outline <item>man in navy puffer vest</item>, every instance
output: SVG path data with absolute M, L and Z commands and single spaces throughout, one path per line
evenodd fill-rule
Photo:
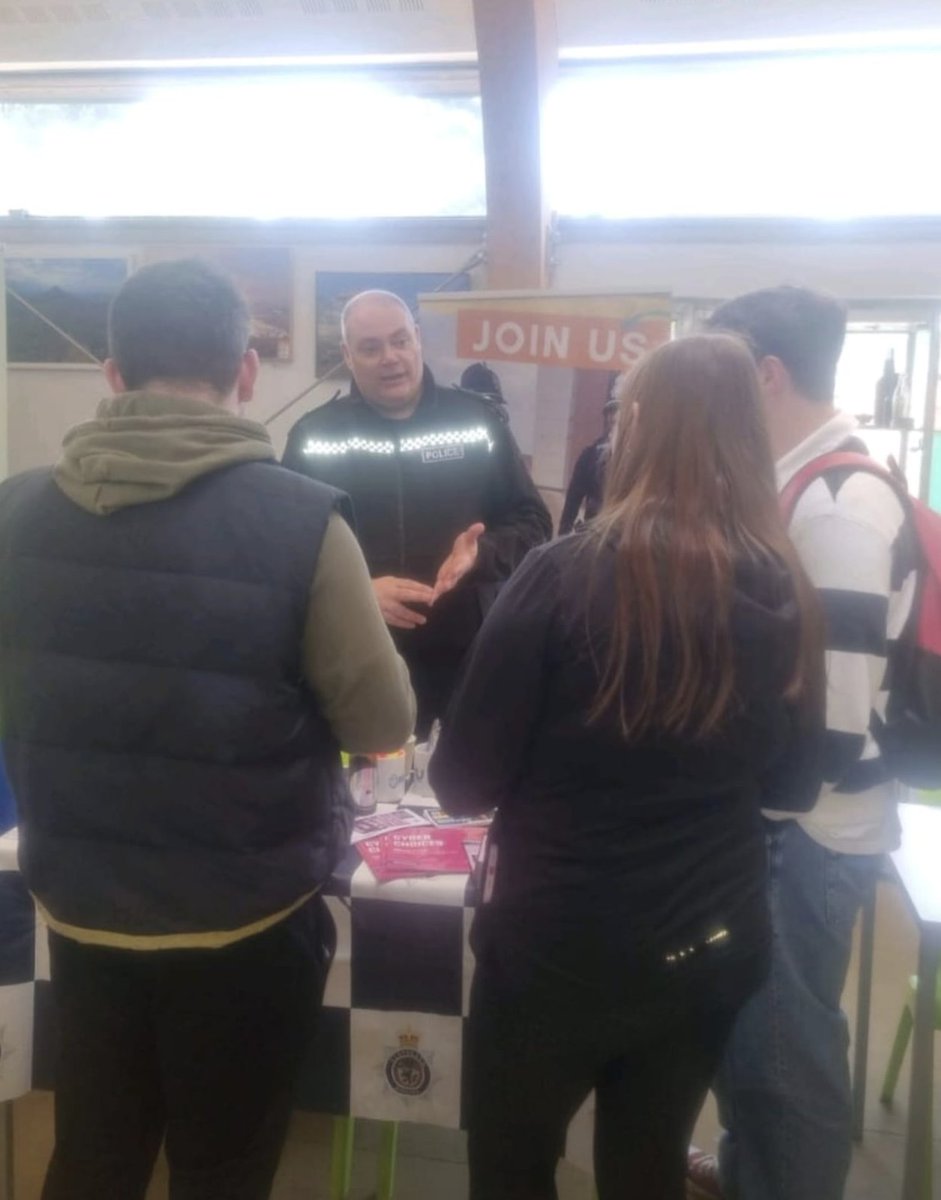
M 52 977 L 61 1041 L 56 1071 L 56 1143 L 43 1200 L 135 1200 L 144 1196 L 158 1148 L 165 1137 L 174 1200 L 260 1200 L 268 1195 L 286 1130 L 295 1072 L 319 1004 L 328 960 L 328 926 L 319 892 L 348 840 L 351 816 L 338 748 L 361 752 L 395 750 L 411 733 L 415 705 L 408 678 L 379 612 L 362 555 L 338 509 L 339 494 L 279 466 L 265 429 L 239 415 L 258 375 L 245 303 L 226 278 L 195 260 L 146 267 L 125 283 L 112 308 L 106 377 L 115 395 L 66 437 L 58 465 L 17 476 L 0 485 L 0 714 L 7 767 L 19 814 L 21 869 L 51 930 Z

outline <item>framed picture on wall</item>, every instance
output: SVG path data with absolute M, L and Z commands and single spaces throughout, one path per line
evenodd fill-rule
M 196 257 L 215 266 L 229 275 L 247 300 L 251 316 L 251 332 L 250 345 L 264 361 L 290 361 L 293 356 L 294 271 L 292 251 L 288 247 L 270 246 L 202 246 L 183 249 L 179 247 L 147 253 L 147 263 Z
M 232 277 L 248 301 L 252 319 L 251 345 L 263 361 L 290 361 L 293 355 L 292 335 L 293 328 L 294 275 L 291 249 L 285 247 L 248 246 L 205 250 L 201 256 L 215 263 Z
M 81 366 L 97 368 L 107 355 L 107 318 L 110 302 L 130 272 L 127 258 L 108 257 L 8 258 L 4 261 L 7 323 L 7 359 L 10 366 L 72 367 Z
M 440 272 L 317 272 L 315 278 L 316 328 L 316 375 L 321 378 L 331 372 L 339 376 L 345 373 L 340 343 L 340 317 L 345 304 L 362 290 L 377 289 L 389 291 L 400 297 L 417 316 L 418 296 L 423 293 L 433 292 L 446 284 L 448 291 L 469 291 L 471 287 L 470 275 L 466 272 L 456 275 Z

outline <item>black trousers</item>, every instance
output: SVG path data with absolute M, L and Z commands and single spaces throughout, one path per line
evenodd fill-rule
M 686 980 L 614 998 L 604 980 L 595 987 L 520 953 L 517 945 L 511 954 L 480 953 L 473 985 L 468 1034 L 468 1149 L 471 1183 L 469 1200 L 557 1200 L 555 1177 L 569 1122 L 592 1090 L 596 1090 L 594 1160 L 599 1200 L 684 1200 L 688 1142 L 738 1009 L 761 979 L 761 966 L 736 967 L 715 990 L 705 981 Z
M 165 1140 L 170 1170 L 170 1200 L 266 1200 L 277 1168 L 291 1110 L 296 1071 L 320 1007 L 329 959 L 333 925 L 319 896 L 275 927 L 224 949 L 140 952 L 86 946 L 54 934 L 50 940 L 53 992 L 59 1027 L 55 1102 L 56 1144 L 42 1195 L 44 1200 L 142 1200 L 161 1142 Z

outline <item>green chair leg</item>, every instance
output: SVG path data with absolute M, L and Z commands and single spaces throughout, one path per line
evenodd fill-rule
M 382 1128 L 378 1162 L 377 1200 L 393 1200 L 394 1193 L 398 1135 L 399 1127 L 397 1122 L 385 1122 Z
M 913 1024 L 913 1018 L 910 1005 L 906 1004 L 902 1012 L 897 1029 L 883 1083 L 880 1095 L 880 1102 L 887 1106 L 891 1105 L 905 1053 L 912 1034 Z
M 913 1030 L 915 1001 L 918 981 L 916 976 L 909 979 L 909 997 L 901 1015 L 893 1044 L 880 1095 L 880 1102 L 885 1105 L 891 1105 L 893 1098 L 901 1067 Z M 921 1183 L 920 1193 L 923 1200 L 932 1200 L 932 1175 L 933 1169 L 932 1154 L 933 1142 L 929 1139 Z M 936 984 L 934 1024 L 935 1029 L 941 1029 L 941 972 Z
M 330 1200 L 348 1200 L 350 1194 L 355 1125 L 355 1119 L 350 1116 L 334 1117 L 330 1180 Z

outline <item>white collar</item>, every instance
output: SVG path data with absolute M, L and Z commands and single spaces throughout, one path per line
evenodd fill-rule
M 776 461 L 777 488 L 780 492 L 795 474 L 808 463 L 814 459 L 837 449 L 858 430 L 859 424 L 854 416 L 838 412 L 801 442 Z

